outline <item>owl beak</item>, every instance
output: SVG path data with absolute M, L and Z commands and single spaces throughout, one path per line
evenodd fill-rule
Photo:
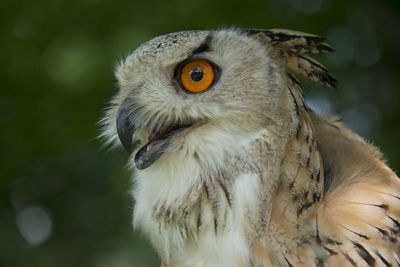
M 128 106 L 129 98 L 128 98 L 123 101 L 123 102 L 120 107 L 117 114 L 116 123 L 118 136 L 125 150 L 130 154 L 132 153 L 132 138 L 133 134 L 136 130 L 139 127 L 135 126 L 135 125 L 132 112 L 129 111 Z
M 130 99 L 128 98 L 123 101 L 120 107 L 117 114 L 116 123 L 118 136 L 122 145 L 126 151 L 130 154 L 133 152 L 133 144 L 132 144 L 134 132 L 139 128 L 137 124 L 137 118 L 135 118 L 135 114 L 131 111 Z M 142 170 L 150 166 L 164 153 L 170 142 L 173 136 L 168 136 L 163 139 L 153 143 L 150 147 L 149 143 L 140 149 L 139 149 L 134 158 L 136 167 L 140 170 Z
M 148 144 L 146 144 L 136 152 L 134 159 L 137 169 L 142 170 L 147 168 L 153 164 L 161 155 L 167 151 L 170 144 L 173 139 L 192 125 L 192 123 L 188 124 L 178 125 L 173 124 L 163 128 L 163 130 L 155 132 L 149 136 Z M 134 151 L 133 139 L 134 132 L 140 128 L 138 118 L 132 110 L 131 99 L 127 98 L 123 102 L 119 108 L 116 119 L 116 124 L 118 136 L 125 150 L 130 154 Z

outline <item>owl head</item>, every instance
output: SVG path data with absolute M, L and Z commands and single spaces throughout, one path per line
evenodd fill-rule
M 188 31 L 173 33 L 157 37 L 143 44 L 131 54 L 117 67 L 116 74 L 119 90 L 114 97 L 103 121 L 104 129 L 103 134 L 110 143 L 121 143 L 124 148 L 133 155 L 136 168 L 142 170 L 149 168 L 166 158 L 174 158 L 177 164 L 185 158 L 191 158 L 215 170 L 224 160 L 224 155 L 239 153 L 241 146 L 262 132 L 273 135 L 285 136 L 295 132 L 294 120 L 296 108 L 288 86 L 296 80 L 292 74 L 299 74 L 325 85 L 334 86 L 335 82 L 326 69 L 306 55 L 332 51 L 321 37 L 298 32 L 279 30 L 250 30 L 228 29 L 212 31 Z

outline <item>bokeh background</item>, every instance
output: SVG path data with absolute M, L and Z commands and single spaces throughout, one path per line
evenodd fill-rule
M 392 168 L 400 172 L 400 0 L 260 0 L 256 1 L 216 0 L 191 1 L 185 0 L 146 1 L 128 0 L 50 0 L 28 1 L 0 0 L 0 237 L 0 266 L 81 267 L 106 267 L 157 266 L 159 261 L 147 240 L 133 230 L 131 224 L 132 202 L 128 193 L 131 183 L 126 165 L 127 155 L 121 150 L 109 151 L 101 148 L 102 142 L 95 137 L 99 134 L 98 121 L 107 102 L 117 89 L 114 84 L 113 71 L 115 64 L 143 42 L 160 34 L 189 29 L 212 29 L 234 25 L 247 28 L 289 28 L 326 36 L 337 52 L 319 59 L 329 67 L 340 82 L 337 90 L 321 88 L 305 81 L 306 101 L 319 112 L 333 112 L 339 114 L 348 125 L 361 135 L 381 147 Z

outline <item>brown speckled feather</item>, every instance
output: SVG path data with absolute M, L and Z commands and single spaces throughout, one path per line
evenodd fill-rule
M 324 118 L 314 113 L 306 107 L 301 95 L 301 87 L 292 75 L 288 74 L 289 91 L 295 103 L 296 115 L 298 122 L 296 133 L 290 140 L 286 157 L 282 161 L 282 172 L 281 179 L 283 183 L 274 198 L 271 222 L 266 238 L 254 244 L 252 250 L 252 266 L 400 266 L 400 179 L 386 165 L 379 150 L 348 129 L 335 118 Z M 304 54 L 332 51 L 329 46 L 323 43 L 324 39 L 311 35 L 287 31 L 253 31 L 248 32 L 266 43 L 270 42 L 280 51 L 279 55 L 290 73 L 303 75 L 314 81 L 331 87 L 335 87 L 336 81 L 323 66 Z
M 318 62 L 307 56 L 307 54 L 313 54 L 317 55 L 321 53 L 326 53 L 334 50 L 325 42 L 325 38 L 318 36 L 300 32 L 287 30 L 273 29 L 271 30 L 245 30 L 247 34 L 255 38 L 268 45 L 272 45 L 277 50 L 279 59 L 284 62 L 288 71 L 294 74 L 299 74 L 315 82 L 328 87 L 336 87 L 337 80 L 331 75 L 327 69 Z

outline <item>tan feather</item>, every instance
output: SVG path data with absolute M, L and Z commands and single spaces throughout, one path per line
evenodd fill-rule
M 312 54 L 316 55 L 323 53 L 331 52 L 334 50 L 325 42 L 325 38 L 315 35 L 295 31 L 275 29 L 270 30 L 243 30 L 249 35 L 267 45 L 272 45 L 278 52 L 277 56 L 285 65 L 289 72 L 301 75 L 312 80 L 312 81 L 328 87 L 336 87 L 337 81 L 329 72 L 326 68 L 316 61 L 307 56 L 307 54 Z
M 254 37 L 265 43 L 269 43 L 278 48 L 299 55 L 310 54 L 308 53 L 317 54 L 331 52 L 334 50 L 324 41 L 327 40 L 323 37 L 302 32 L 290 30 L 280 29 L 272 29 L 268 30 L 256 29 L 249 30 L 244 30 L 245 32 Z
M 379 151 L 374 147 L 367 143 L 344 127 L 340 122 L 324 120 L 313 114 L 313 120 L 316 130 L 318 143 L 327 176 L 325 180 L 330 182 L 325 188 L 326 193 L 318 209 L 318 219 L 321 240 L 333 239 L 341 243 L 340 250 L 342 254 L 346 253 L 357 262 L 365 261 L 369 263 L 374 262 L 382 266 L 386 261 L 396 266 L 400 253 L 399 245 L 400 199 L 400 182 L 398 178 L 385 164 Z

